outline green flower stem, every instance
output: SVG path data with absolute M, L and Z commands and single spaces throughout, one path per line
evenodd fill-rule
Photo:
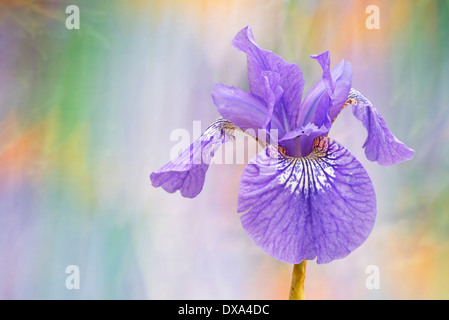
M 305 260 L 300 263 L 293 266 L 292 279 L 290 291 L 289 296 L 289 300 L 305 300 L 304 289 L 305 272 L 306 268 L 306 260 Z

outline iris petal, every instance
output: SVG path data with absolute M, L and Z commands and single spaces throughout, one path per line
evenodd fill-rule
M 359 92 L 351 88 L 348 98 L 348 103 L 353 105 L 352 111 L 354 116 L 363 124 L 367 131 L 368 135 L 363 146 L 365 149 L 365 153 L 368 160 L 372 161 L 376 161 L 381 165 L 386 166 L 393 165 L 400 162 L 412 159 L 415 151 L 407 146 L 396 138 L 392 132 L 388 129 L 382 116 L 368 99 Z
M 323 70 L 322 78 L 315 85 L 306 95 L 301 105 L 296 122 L 296 126 L 303 126 L 310 122 L 314 122 L 319 127 L 325 125 L 330 127 L 330 123 L 338 115 L 345 103 L 351 87 L 352 79 L 352 68 L 349 62 L 342 61 L 330 71 L 330 56 L 328 51 L 316 55 L 310 56 L 318 61 Z
M 265 102 L 250 93 L 240 89 L 222 84 L 215 84 L 212 97 L 218 111 L 222 116 L 230 121 L 235 125 L 243 130 L 253 129 L 257 134 L 258 129 L 265 129 L 265 124 L 271 122 L 271 128 L 279 130 L 278 136 L 282 136 L 284 134 L 284 130 L 282 124 L 276 117 L 272 117 L 272 110 L 267 110 L 267 106 Z M 272 99 L 271 108 L 280 95 L 277 91 L 274 93 L 270 91 L 269 83 L 268 82 L 267 95 L 269 91 L 273 95 L 269 98 Z M 269 82 L 270 80 L 267 75 L 266 81 Z M 276 88 L 279 89 L 278 85 Z
M 251 28 L 249 26 L 239 31 L 233 40 L 232 43 L 236 48 L 247 54 L 248 74 L 248 79 L 251 93 L 263 99 L 265 98 L 265 81 L 263 71 L 269 71 L 278 73 L 280 77 L 280 85 L 284 92 L 274 112 L 281 119 L 286 132 L 292 129 L 299 110 L 304 84 L 304 79 L 300 67 L 295 64 L 286 62 L 284 59 L 270 51 L 260 48 L 255 41 Z
M 349 151 L 335 141 L 325 137 L 315 139 L 314 151 L 306 158 L 287 158 L 270 145 L 248 163 L 243 173 L 239 187 L 238 212 L 246 212 L 240 217 L 243 227 L 255 244 L 267 253 L 279 260 L 288 263 L 296 263 L 317 258 L 317 263 L 327 263 L 335 259 L 343 258 L 362 244 L 367 238 L 374 224 L 376 213 L 376 197 L 372 183 L 367 173 L 358 160 L 351 155 Z
M 232 131 L 236 128 L 232 123 L 224 119 L 219 119 L 210 126 L 203 133 L 191 146 L 175 159 L 150 175 L 151 182 L 154 187 L 161 187 L 166 191 L 170 193 L 180 190 L 182 196 L 189 198 L 194 198 L 200 193 L 203 187 L 206 173 L 212 158 L 217 148 L 223 143 L 233 138 Z
M 264 77 L 265 83 L 265 100 L 267 104 L 267 112 L 265 120 L 263 129 L 269 129 L 273 116 L 275 106 L 279 101 L 283 93 L 283 89 L 279 86 L 280 78 L 279 74 L 270 71 L 266 71 L 262 73 Z
M 346 101 L 352 85 L 352 67 L 350 63 L 346 61 L 341 63 L 343 68 L 343 69 L 335 84 L 335 87 L 333 93 L 333 102 L 331 107 L 329 110 L 329 116 L 332 122 L 336 118 L 343 108 Z

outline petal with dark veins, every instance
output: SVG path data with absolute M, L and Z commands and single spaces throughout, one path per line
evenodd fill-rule
M 372 183 L 366 171 L 357 159 L 351 155 L 349 151 L 335 141 L 325 137 L 320 137 L 315 140 L 313 152 L 309 156 L 301 158 L 288 158 L 279 153 L 276 148 L 269 146 L 250 161 L 243 172 L 239 188 L 238 211 L 245 213 L 240 217 L 243 227 L 255 244 L 267 253 L 279 260 L 288 263 L 297 264 L 304 260 L 312 260 L 317 258 L 317 263 L 325 263 L 345 257 L 365 241 L 373 228 L 376 214 L 376 197 Z

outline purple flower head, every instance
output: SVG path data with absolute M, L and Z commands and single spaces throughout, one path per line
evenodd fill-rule
M 331 70 L 329 51 L 311 57 L 321 65 L 323 71 L 322 78 L 302 99 L 304 83 L 302 72 L 297 65 L 287 62 L 277 55 L 258 46 L 255 41 L 250 26 L 239 31 L 231 43 L 247 55 L 248 77 L 250 92 L 222 84 L 216 84 L 212 94 L 213 101 L 222 117 L 211 125 L 191 147 L 174 160 L 150 175 L 153 186 L 162 188 L 171 193 L 179 190 L 183 196 L 193 198 L 202 190 L 207 169 L 217 147 L 232 138 L 234 130 L 257 132 L 265 131 L 269 138 L 263 143 L 265 148 L 248 163 L 243 172 L 238 192 L 238 212 L 242 212 L 241 221 L 244 229 L 257 246 L 280 261 L 297 264 L 304 260 L 317 259 L 317 263 L 326 263 L 346 256 L 366 240 L 373 227 L 376 214 L 376 196 L 371 180 L 361 163 L 342 145 L 327 136 L 332 124 L 344 107 L 351 105 L 354 116 L 361 121 L 367 131 L 367 138 L 363 146 L 368 159 L 383 165 L 391 165 L 413 158 L 414 151 L 398 140 L 389 130 L 380 114 L 368 99 L 352 88 L 352 70 L 350 62 L 342 61 Z M 255 139 L 262 140 L 259 134 L 255 134 Z

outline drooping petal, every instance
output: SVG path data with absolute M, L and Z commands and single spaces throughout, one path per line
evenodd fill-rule
M 219 119 L 210 126 L 203 133 L 188 149 L 181 153 L 178 157 L 150 175 L 151 182 L 154 187 L 161 187 L 165 190 L 170 193 L 180 190 L 182 196 L 189 198 L 194 198 L 200 193 L 203 187 L 206 173 L 216 150 L 221 144 L 233 138 L 232 132 L 236 128 L 232 123 L 224 119 Z
M 265 123 L 271 121 L 271 127 L 280 131 L 278 134 L 279 136 L 284 134 L 284 130 L 282 125 L 276 117 L 270 117 L 267 122 L 267 116 L 269 113 L 266 103 L 252 94 L 240 89 L 222 84 L 215 84 L 212 96 L 214 102 L 217 107 L 218 112 L 226 119 L 230 121 L 235 125 L 243 130 L 253 129 L 257 134 L 258 129 L 265 129 Z M 275 102 L 276 98 L 275 92 L 273 95 L 273 103 Z
M 286 132 L 292 129 L 299 110 L 304 84 L 304 79 L 301 69 L 295 64 L 286 62 L 284 59 L 270 51 L 260 48 L 255 41 L 251 28 L 247 26 L 236 35 L 232 42 L 235 47 L 247 54 L 248 74 L 248 79 L 251 93 L 263 99 L 265 98 L 265 82 L 263 74 L 264 71 L 271 71 L 279 74 L 280 78 L 280 85 L 284 92 L 276 109 L 275 112 L 282 121 Z
M 314 151 L 306 158 L 291 158 L 283 156 L 273 146 L 269 146 L 249 162 L 243 173 L 239 187 L 238 212 L 245 212 L 241 217 L 242 224 L 251 239 L 263 250 L 280 261 L 296 264 L 304 260 L 311 260 L 317 258 L 317 263 L 327 263 L 335 259 L 343 258 L 362 244 L 367 238 L 374 224 L 376 213 L 376 198 L 372 183 L 367 173 L 358 160 L 351 155 L 349 151 L 335 141 L 325 137 L 315 139 Z
M 350 90 L 352 81 L 352 68 L 349 62 L 342 61 L 330 71 L 330 56 L 328 51 L 316 55 L 310 56 L 318 61 L 323 70 L 322 78 L 315 85 L 306 95 L 301 105 L 296 122 L 296 126 L 303 126 L 310 122 L 314 122 L 319 127 L 324 125 L 329 126 L 341 110 L 346 100 Z
M 363 146 L 367 159 L 371 161 L 376 161 L 381 165 L 386 166 L 393 165 L 397 163 L 412 159 L 415 151 L 407 146 L 396 138 L 392 132 L 388 129 L 382 116 L 368 99 L 359 92 L 351 88 L 348 98 L 348 103 L 353 104 L 352 111 L 354 116 L 363 124 L 367 131 L 367 138 Z

